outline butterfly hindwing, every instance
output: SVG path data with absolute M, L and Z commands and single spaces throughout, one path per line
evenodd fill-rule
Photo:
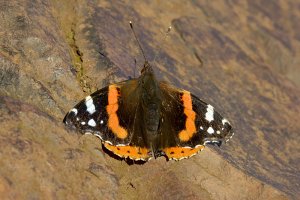
M 203 149 L 205 144 L 216 144 L 220 146 L 222 142 L 228 140 L 233 134 L 231 127 L 228 121 L 221 116 L 211 105 L 207 104 L 187 91 L 178 89 L 161 82 L 160 87 L 163 96 L 162 109 L 162 125 L 159 131 L 162 136 L 161 144 L 163 153 L 170 159 L 177 159 L 186 158 L 196 154 L 199 151 Z

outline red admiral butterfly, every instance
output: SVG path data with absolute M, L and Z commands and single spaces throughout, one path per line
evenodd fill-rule
M 206 144 L 215 144 L 220 146 L 224 140 L 226 143 L 234 134 L 230 123 L 217 112 L 216 112 L 212 106 L 206 103 L 186 90 L 179 89 L 157 80 L 153 72 L 153 68 L 146 58 L 144 65 L 141 71 L 140 77 L 110 85 L 99 90 L 87 97 L 76 105 L 64 118 L 64 123 L 73 126 L 83 133 L 91 133 L 100 138 L 105 148 L 122 158 L 129 158 L 133 160 L 142 160 L 146 161 L 153 157 L 165 156 L 169 159 L 179 160 L 193 156 L 203 149 Z M 144 54 L 131 23 L 129 23 L 143 54 Z

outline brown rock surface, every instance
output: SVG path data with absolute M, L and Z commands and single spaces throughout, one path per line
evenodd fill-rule
M 136 199 L 140 198 L 151 199 L 297 199 L 300 194 L 300 150 L 299 146 L 300 140 L 300 69 L 299 65 L 300 53 L 300 1 L 212 1 L 116 1 L 43 1 L 14 0 L 0 2 L 0 181 L 0 199 Z M 134 57 L 140 66 L 143 61 L 128 25 L 129 20 L 133 21 L 147 56 L 151 60 L 161 45 L 162 33 L 171 23 L 174 28 L 168 40 L 162 44 L 162 49 L 158 54 L 156 72 L 159 78 L 190 91 L 213 105 L 232 122 L 237 135 L 227 144 L 220 148 L 209 147 L 195 157 L 178 162 L 166 162 L 164 158 L 153 160 L 143 165 L 131 165 L 110 157 L 102 151 L 99 140 L 92 136 L 79 136 L 64 126 L 62 120 L 67 111 L 90 92 L 105 85 L 109 81 L 108 74 L 117 70 L 115 80 L 122 80 L 134 75 Z

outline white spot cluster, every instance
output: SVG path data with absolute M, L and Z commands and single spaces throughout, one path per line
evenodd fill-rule
M 205 141 L 204 144 L 205 145 L 208 143 L 217 143 L 221 142 L 217 140 L 214 140 L 210 141 Z
M 88 122 L 88 125 L 94 127 L 96 126 L 96 121 L 95 123 L 94 119 L 90 119 Z
M 87 96 L 85 100 L 85 104 L 87 108 L 87 111 L 91 114 L 93 114 L 95 111 L 96 113 L 95 106 L 93 103 L 93 98 L 92 100 L 91 96 Z
M 207 107 L 207 111 L 205 115 L 205 119 L 209 122 L 213 121 L 214 119 L 214 108 L 210 105 L 208 103 Z
M 232 134 L 225 142 L 227 143 L 234 135 L 234 133 L 232 133 Z

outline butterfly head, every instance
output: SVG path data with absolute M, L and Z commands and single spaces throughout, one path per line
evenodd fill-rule
M 146 60 L 142 69 L 141 72 L 142 75 L 150 73 L 153 74 L 153 69 L 149 62 Z

